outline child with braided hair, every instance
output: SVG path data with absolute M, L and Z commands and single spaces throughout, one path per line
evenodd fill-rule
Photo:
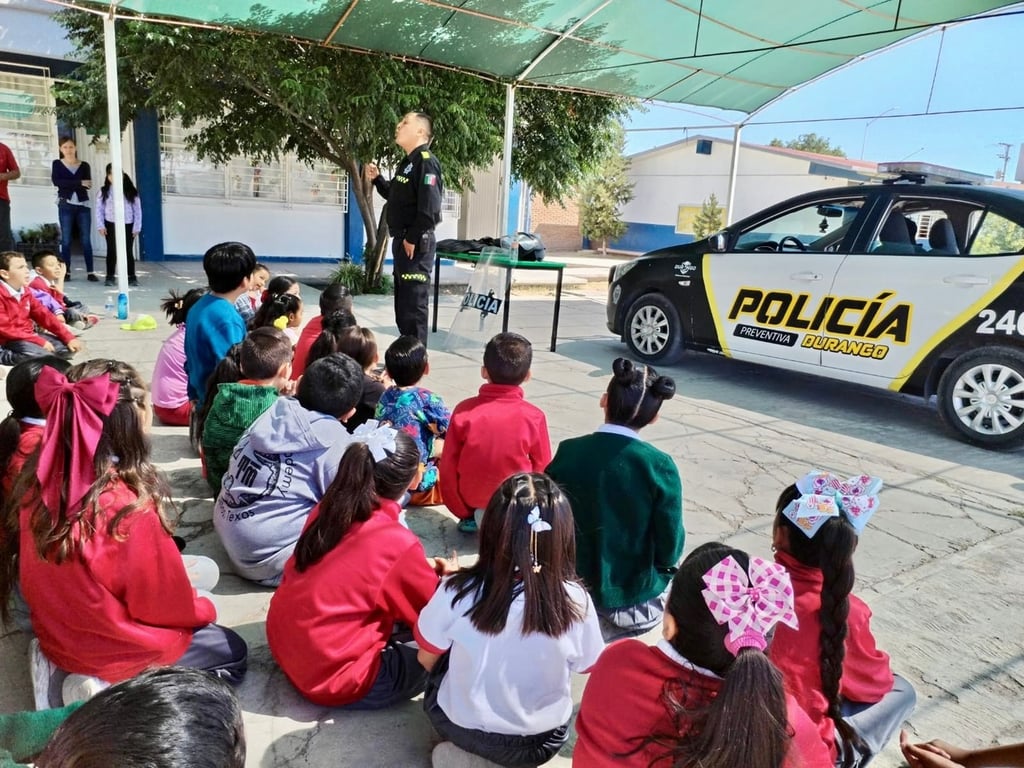
M 888 655 L 877 648 L 870 626 L 871 610 L 851 592 L 854 584 L 853 555 L 866 524 L 877 509 L 882 480 L 865 475 L 844 480 L 816 469 L 782 491 L 777 503 L 772 537 L 777 562 L 790 572 L 795 593 L 799 629 L 779 627 L 769 655 L 786 677 L 786 685 L 817 725 L 821 737 L 839 767 L 862 766 L 879 752 L 914 706 L 917 697 L 909 682 L 892 673 Z
M 606 642 L 645 633 L 660 623 L 669 582 L 683 551 L 685 535 L 682 512 L 682 485 L 674 458 L 641 439 L 638 431 L 657 420 L 662 403 L 675 395 L 675 382 L 650 368 L 620 357 L 613 362 L 613 376 L 600 400 L 605 422 L 592 434 L 563 441 L 545 472 L 563 487 L 572 504 L 577 532 L 576 568 L 594 600 Z
M 797 768 L 830 768 L 832 761 L 813 724 L 792 696 L 785 693 L 781 675 L 764 653 L 774 627 L 795 624 L 792 587 L 785 569 L 714 541 L 698 548 L 684 560 L 672 581 L 659 642 L 653 647 L 633 638 L 610 644 L 592 669 L 582 699 L 576 725 L 578 739 L 573 753 L 574 765 L 589 768 Z

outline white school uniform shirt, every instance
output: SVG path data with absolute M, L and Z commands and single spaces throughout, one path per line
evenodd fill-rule
M 566 583 L 565 587 L 572 600 L 585 609 L 584 619 L 574 623 L 566 633 L 556 638 L 540 633 L 521 634 L 525 597 L 519 595 L 512 603 L 504 630 L 496 635 L 485 634 L 476 629 L 467 614 L 477 600 L 471 596 L 451 606 L 455 593 L 446 589 L 444 581 L 418 617 L 416 636 L 424 650 L 439 654 L 451 648 L 449 669 L 438 690 L 438 703 L 450 720 L 460 727 L 507 735 L 533 735 L 556 729 L 569 721 L 572 709 L 570 672 L 586 672 L 595 663 L 604 646 L 597 616 L 589 595 L 578 584 Z

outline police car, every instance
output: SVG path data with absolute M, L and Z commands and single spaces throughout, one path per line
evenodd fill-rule
M 1007 447 L 1024 442 L 1024 193 L 1001 188 L 951 184 L 899 182 L 822 190 L 792 198 L 733 224 L 707 239 L 658 250 L 610 269 L 606 326 L 625 341 L 635 357 L 653 363 L 674 363 L 684 350 L 697 350 L 925 397 L 937 396 L 939 416 L 960 438 L 987 447 Z

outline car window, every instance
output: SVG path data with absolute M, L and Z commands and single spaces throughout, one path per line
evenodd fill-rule
M 830 252 L 837 251 L 850 227 L 863 208 L 864 201 L 861 197 L 849 200 L 819 202 L 786 212 L 771 219 L 754 224 L 741 232 L 733 245 L 733 251 L 826 251 Z
M 953 198 L 927 197 L 902 193 L 894 196 L 889 209 L 881 218 L 868 247 L 870 253 L 900 255 L 958 256 L 964 253 L 964 244 L 967 240 L 966 233 L 974 228 L 970 223 L 984 210 L 975 203 Z
M 983 212 L 979 211 L 972 216 L 970 229 L 975 232 L 969 250 L 969 255 L 986 255 L 1011 254 L 1024 252 L 1024 227 L 1004 217 L 993 211 L 989 210 Z

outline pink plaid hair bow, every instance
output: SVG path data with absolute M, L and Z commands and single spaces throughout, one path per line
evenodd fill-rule
M 749 576 L 730 555 L 712 567 L 703 577 L 706 588 L 701 592 L 712 615 L 719 624 L 727 625 L 728 631 L 725 641 L 725 648 L 735 656 L 743 647 L 754 647 L 762 651 L 767 647 L 767 633 L 779 622 L 796 629 L 798 625 L 794 609 L 794 594 L 789 574 L 782 566 L 754 557 L 749 560 Z

